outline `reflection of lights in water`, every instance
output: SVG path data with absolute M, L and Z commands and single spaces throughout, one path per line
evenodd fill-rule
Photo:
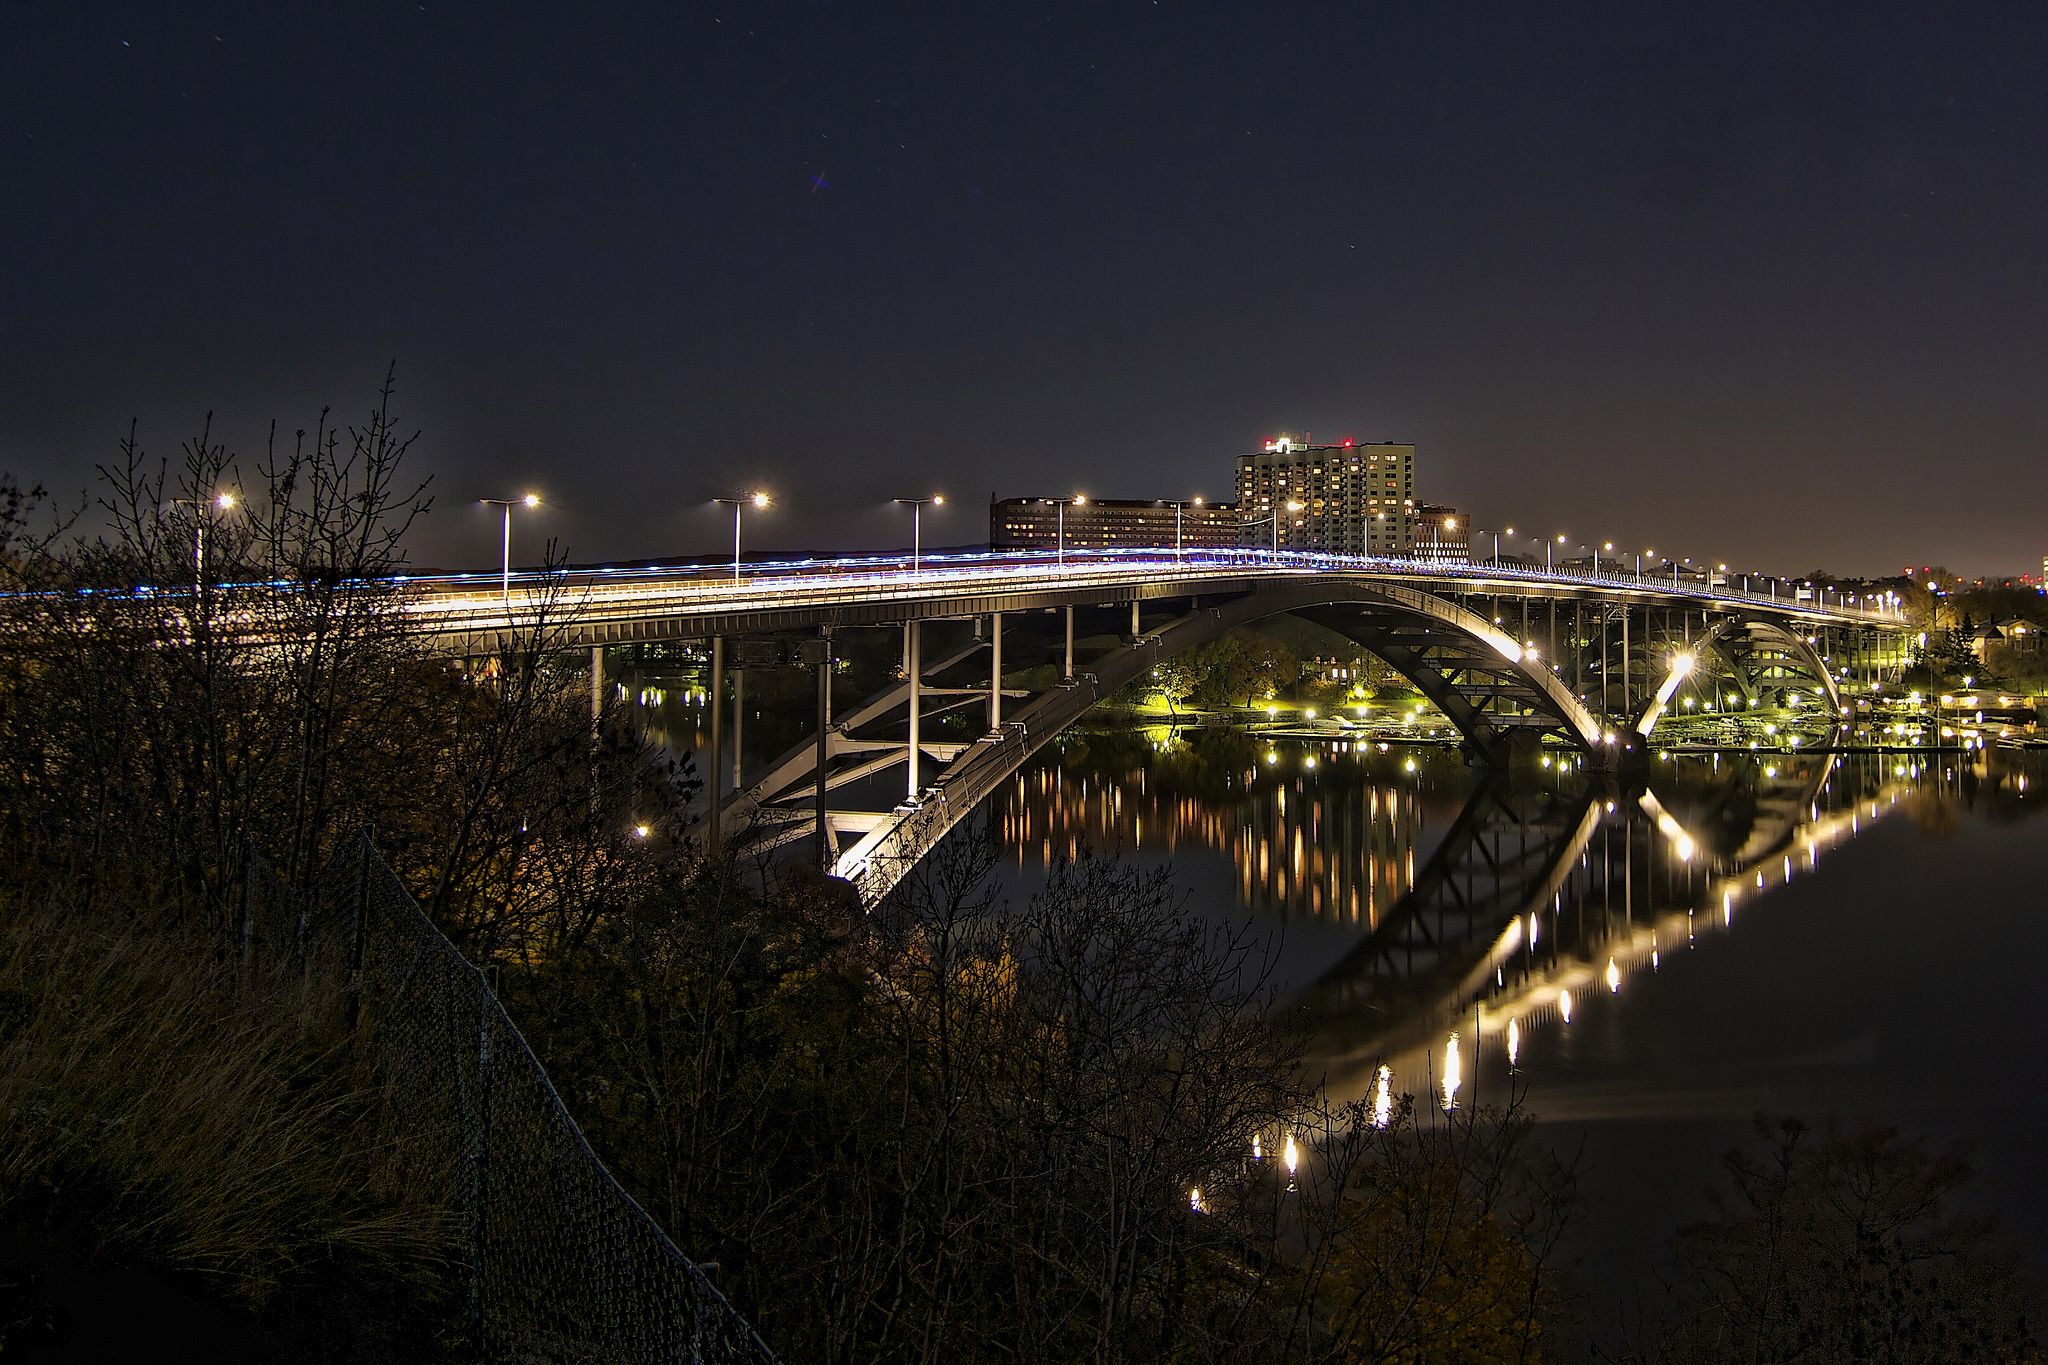
M 1535 912 L 1531 912 L 1529 919 L 1529 942 L 1532 949 L 1536 944 L 1539 937 L 1539 925 L 1538 918 Z
M 1506 1031 L 1506 1046 L 1507 1058 L 1511 1067 L 1517 1064 L 1520 1044 L 1520 1032 L 1517 1020 L 1511 1018 L 1508 1023 Z
M 1660 955 L 1658 951 L 1653 949 L 1651 956 L 1651 963 L 1653 970 L 1657 970 L 1660 966 Z
M 1446 1045 L 1442 1085 L 1444 1110 L 1451 1110 L 1455 1105 L 1455 1096 L 1462 1083 L 1462 1063 L 1459 1036 L 1455 1031 L 1449 1037 Z
M 1560 989 L 1558 997 L 1558 1004 L 1563 1022 L 1569 1025 L 1572 1015 L 1572 996 L 1569 989 Z
M 1610 956 L 1605 973 L 1605 979 L 1611 993 L 1618 993 L 1621 976 L 1618 966 L 1614 958 Z
M 1382 1064 L 1378 1070 L 1373 1102 L 1372 1121 L 1374 1127 L 1384 1129 L 1390 1124 L 1392 1111 L 1391 1078 L 1391 1068 Z

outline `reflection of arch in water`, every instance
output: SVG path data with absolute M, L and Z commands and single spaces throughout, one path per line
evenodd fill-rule
M 1555 843 L 1550 895 L 1514 917 L 1497 920 L 1493 937 L 1454 981 L 1432 975 L 1420 1000 L 1411 992 L 1397 1019 L 1372 1002 L 1369 979 L 1331 975 L 1304 994 L 1304 1003 L 1320 1015 L 1330 1082 L 1338 1094 L 1361 1094 L 1382 1060 L 1410 1073 L 1454 1029 L 1464 1032 L 1467 1068 L 1476 1066 L 1485 1046 L 1503 1043 L 1512 1026 L 1519 1035 L 1560 1022 L 1568 1005 L 1591 992 L 1614 991 L 1702 933 L 1730 927 L 1739 904 L 1783 884 L 1893 808 L 1909 787 L 1893 782 L 1879 759 L 1840 765 L 1834 755 L 1812 755 L 1810 761 L 1778 768 L 1770 799 L 1753 804 L 1755 817 L 1734 852 L 1720 856 L 1648 789 L 1605 807 L 1596 837 Z M 1637 894 L 1651 901 L 1662 879 L 1666 904 L 1636 905 Z M 1687 816 L 1713 818 L 1713 805 Z M 1618 859 L 1611 842 L 1621 834 Z
M 1589 794 L 1569 796 L 1496 776 L 1479 784 L 1408 891 L 1373 930 L 1302 997 L 1304 1004 L 1319 1015 L 1334 1016 L 1354 1008 L 1382 1009 L 1390 981 L 1410 983 L 1403 996 L 1463 991 L 1475 972 L 1483 974 L 1503 931 L 1555 897 L 1568 870 L 1599 823 L 1600 808 Z

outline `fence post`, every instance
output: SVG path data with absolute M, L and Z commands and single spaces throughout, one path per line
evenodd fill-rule
M 366 829 L 359 837 L 358 871 L 351 911 L 351 944 L 345 1021 L 347 1030 L 352 1033 L 356 1030 L 359 1020 L 366 948 L 367 904 L 373 854 L 371 839 Z
M 472 1336 L 479 1350 L 483 1348 L 482 1306 L 488 1182 L 490 1115 L 490 1076 L 492 1056 L 492 994 L 478 977 L 479 1015 L 477 1042 L 477 1081 L 474 1092 L 476 1098 L 469 1144 L 471 1152 L 470 1185 L 468 1317 Z

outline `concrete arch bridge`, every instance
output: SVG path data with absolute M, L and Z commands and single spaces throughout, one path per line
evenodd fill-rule
M 927 557 L 914 569 L 896 558 L 807 561 L 724 570 L 581 571 L 501 593 L 497 581 L 433 580 L 408 605 L 416 626 L 451 652 L 486 656 L 508 645 L 547 600 L 561 647 L 589 650 L 594 706 L 605 696 L 604 649 L 617 644 L 706 640 L 711 658 L 710 835 L 762 849 L 810 839 L 822 868 L 853 883 L 865 903 L 875 905 L 930 848 L 1052 737 L 1148 670 L 1240 626 L 1285 613 L 1305 616 L 1376 654 L 1446 716 L 1475 764 L 1509 768 L 1547 744 L 1577 751 L 1591 768 L 1621 770 L 1644 761 L 1653 728 L 1694 675 L 1752 698 L 1772 688 L 1799 687 L 1839 714 L 1843 687 L 1895 676 L 1903 661 L 1903 621 L 1884 613 L 1776 599 L 1688 582 L 1300 554 L 1117 552 Z M 754 770 L 741 761 L 744 673 L 797 666 L 816 672 L 817 716 L 809 739 Z M 835 637 L 880 627 L 901 633 L 900 677 L 849 707 L 833 691 Z M 729 674 L 735 702 L 730 726 L 723 717 Z

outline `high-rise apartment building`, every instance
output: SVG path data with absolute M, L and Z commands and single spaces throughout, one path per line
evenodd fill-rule
M 1325 445 L 1298 443 L 1284 436 L 1266 443 L 1263 449 L 1238 457 L 1237 498 L 1243 525 L 1240 542 L 1249 546 L 1273 546 L 1277 514 L 1279 547 L 1361 555 L 1408 556 L 1415 546 L 1415 446 L 1405 443 L 1348 441 Z

